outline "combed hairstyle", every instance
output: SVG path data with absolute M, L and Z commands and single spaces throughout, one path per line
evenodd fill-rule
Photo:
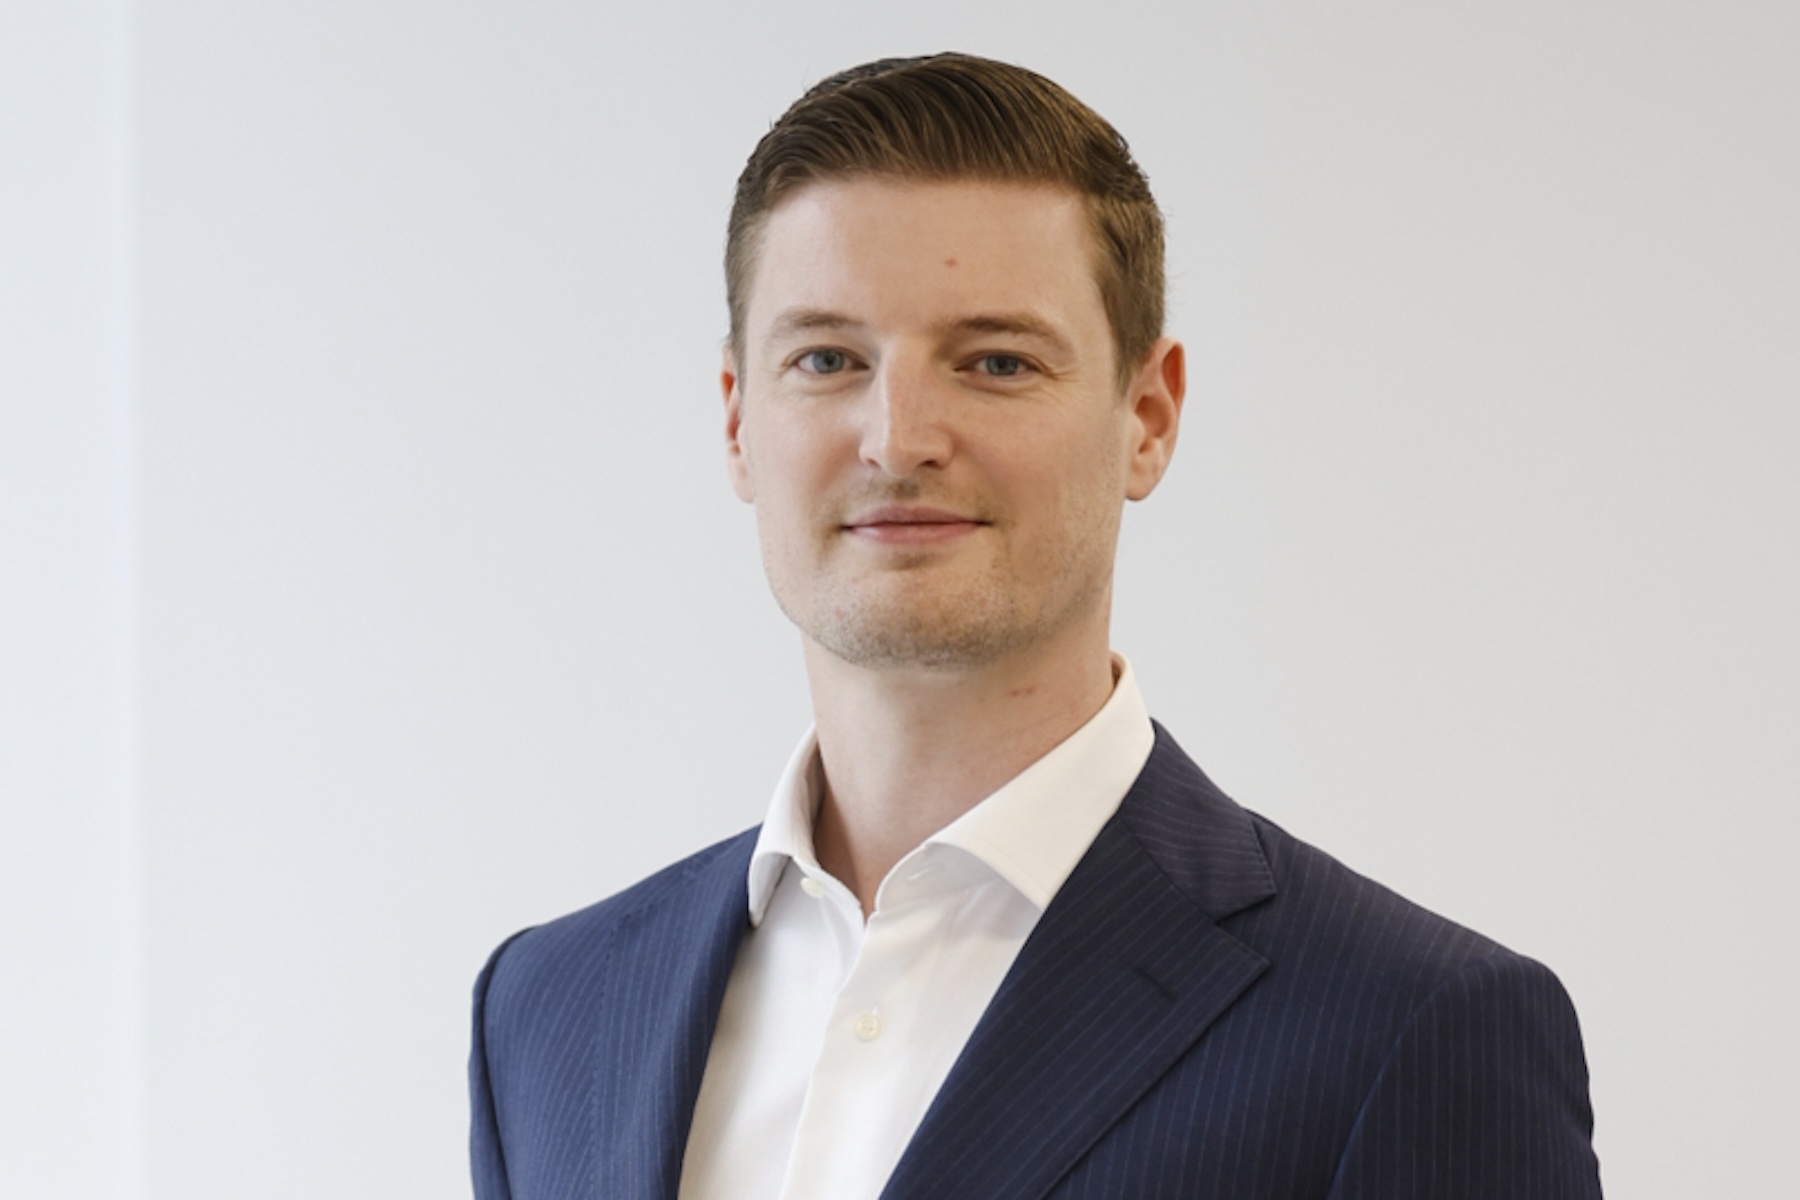
M 816 84 L 782 116 L 756 146 L 737 182 L 728 228 L 725 266 L 732 349 L 743 362 L 746 308 L 767 217 L 783 198 L 810 182 L 875 176 L 927 181 L 970 179 L 1050 185 L 1070 189 L 1083 198 L 1094 237 L 1096 279 L 1112 332 L 1118 379 L 1123 387 L 1162 332 L 1164 297 L 1163 223 L 1145 177 L 1115 128 L 1056 83 L 1023 68 L 968 55 L 946 53 L 914 58 L 880 60 L 845 70 Z

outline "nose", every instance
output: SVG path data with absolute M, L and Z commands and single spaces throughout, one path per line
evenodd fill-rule
M 895 478 L 907 478 L 923 470 L 947 466 L 955 448 L 949 421 L 951 399 L 947 383 L 937 378 L 930 363 L 908 361 L 904 356 L 895 356 L 878 366 L 865 397 L 866 407 L 860 452 L 864 462 Z

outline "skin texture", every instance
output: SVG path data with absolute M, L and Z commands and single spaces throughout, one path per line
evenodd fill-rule
M 1161 339 L 1121 390 L 1112 359 L 1112 338 L 1094 274 L 1092 235 L 1078 196 L 1060 189 L 984 181 L 920 182 L 870 178 L 810 184 L 787 197 L 769 215 L 747 307 L 742 365 L 728 349 L 723 372 L 728 470 L 738 495 L 755 506 L 766 572 L 778 603 L 802 633 L 828 788 L 814 834 L 822 864 L 863 897 L 866 911 L 891 863 L 1077 729 L 1103 704 L 1112 686 L 1108 641 L 1112 568 L 1123 501 L 1148 496 L 1167 466 L 1177 431 L 1185 375 L 1180 344 Z

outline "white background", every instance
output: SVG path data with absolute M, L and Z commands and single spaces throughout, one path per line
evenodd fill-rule
M 1188 339 L 1194 372 L 1181 450 L 1164 489 L 1128 516 L 1115 631 L 1158 715 L 1229 792 L 1364 871 L 1555 966 L 1583 1014 L 1608 1191 L 1645 1200 L 1786 1195 L 1800 1110 L 1800 893 L 1793 861 L 1800 820 L 1800 8 L 1786 2 L 1578 4 L 800 3 L 714 4 L 74 1 L 0 8 L 0 1192 L 21 1198 L 390 1198 L 464 1193 L 466 992 L 489 947 L 515 928 L 582 905 L 752 820 L 809 711 L 794 638 L 763 589 L 750 519 L 724 483 L 715 377 L 724 313 L 718 265 L 732 181 L 758 134 L 814 78 L 866 58 L 957 47 L 1031 64 L 1088 100 L 1128 135 L 1169 216 L 1173 330 Z

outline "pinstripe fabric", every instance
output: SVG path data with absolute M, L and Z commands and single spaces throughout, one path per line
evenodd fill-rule
M 1045 914 L 950 1074 L 882 1195 L 888 1200 L 1213 1197 L 1229 1200 L 1599 1197 L 1579 1030 L 1565 993 L 1545 968 L 1414 906 L 1231 803 L 1158 728 L 1156 750 L 1124 803 Z M 751 834 L 712 848 L 602 904 L 519 936 L 497 951 L 477 985 L 471 1074 L 474 1171 L 478 1198 L 673 1197 L 707 1046 L 745 918 L 744 884 Z
M 473 1178 L 479 1200 L 571 1197 L 675 1197 L 683 1145 L 703 1073 L 706 1052 L 738 943 L 747 924 L 745 881 L 754 835 L 748 833 L 708 849 L 597 905 L 516 936 L 494 953 L 477 983 L 471 1064 Z

